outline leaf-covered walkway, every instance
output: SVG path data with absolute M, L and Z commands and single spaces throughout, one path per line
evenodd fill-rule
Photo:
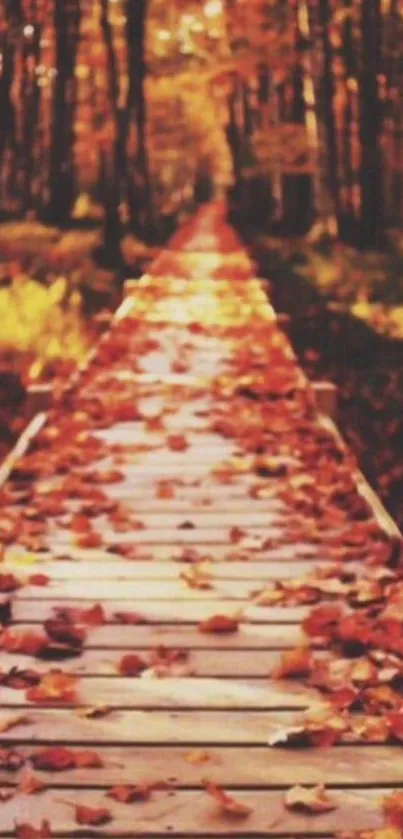
M 0 534 L 4 549 L 0 576 L 1 602 L 0 836 L 30 839 L 52 836 L 200 836 L 330 836 L 345 831 L 377 830 L 389 823 L 393 839 L 403 821 L 402 701 L 402 557 L 399 537 L 384 531 L 354 483 L 354 463 L 316 411 L 314 397 L 298 366 L 241 244 L 223 219 L 220 205 L 202 210 L 171 242 L 145 278 L 128 288 L 128 297 L 79 382 L 57 404 L 3 487 Z

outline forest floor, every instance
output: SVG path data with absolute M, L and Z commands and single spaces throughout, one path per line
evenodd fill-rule
M 284 325 L 302 365 L 309 377 L 314 380 L 329 379 L 337 385 L 339 398 L 337 422 L 355 454 L 365 475 L 399 525 L 403 527 L 403 260 L 397 253 L 382 257 L 375 255 L 365 255 L 337 245 L 324 252 L 308 246 L 263 239 L 254 243 L 253 252 L 262 276 L 270 278 L 270 296 L 276 311 L 287 315 Z

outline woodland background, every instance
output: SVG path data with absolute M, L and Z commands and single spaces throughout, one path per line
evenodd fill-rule
M 0 348 L 5 396 L 1 410 L 4 447 L 8 446 L 21 426 L 22 414 L 11 422 L 9 409 L 22 404 L 25 383 L 66 376 L 84 356 L 116 305 L 124 277 L 139 276 L 174 227 L 211 195 L 229 195 L 233 221 L 241 228 L 262 275 L 270 277 L 275 306 L 290 316 L 289 333 L 310 375 L 332 377 L 341 389 L 340 421 L 364 467 L 394 513 L 403 522 L 403 424 L 403 233 L 403 0 L 119 0 L 0 0 Z

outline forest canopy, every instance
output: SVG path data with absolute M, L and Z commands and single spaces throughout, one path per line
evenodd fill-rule
M 401 116 L 403 5 L 399 0 L 203 0 L 0 0 L 0 208 L 3 218 L 33 217 L 62 226 L 85 219 L 101 220 L 112 252 L 125 228 L 149 238 L 163 231 L 163 220 L 193 208 L 200 195 L 230 190 L 243 215 L 252 222 L 272 220 L 293 233 L 321 218 L 331 233 L 340 230 L 359 244 L 382 245 L 385 227 L 398 226 L 402 218 L 403 141 Z

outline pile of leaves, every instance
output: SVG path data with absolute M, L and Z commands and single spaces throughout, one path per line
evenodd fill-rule
M 283 252 L 281 263 L 259 248 L 256 256 L 260 261 L 260 271 L 270 278 L 270 296 L 277 311 L 286 314 L 289 319 L 283 325 L 298 355 L 299 360 L 311 380 L 327 379 L 337 383 L 339 400 L 338 424 L 359 461 L 362 470 L 399 525 L 403 525 L 403 343 L 378 334 L 371 328 L 347 312 L 343 312 L 332 305 L 333 297 L 324 298 L 315 286 L 297 272 L 287 250 Z M 347 298 L 356 300 L 360 293 L 360 283 L 349 273 L 344 286 Z M 361 291 L 366 282 L 370 294 L 371 280 L 367 278 L 367 263 L 361 253 Z M 400 295 L 398 284 L 393 293 Z M 377 293 L 383 287 L 380 281 Z

